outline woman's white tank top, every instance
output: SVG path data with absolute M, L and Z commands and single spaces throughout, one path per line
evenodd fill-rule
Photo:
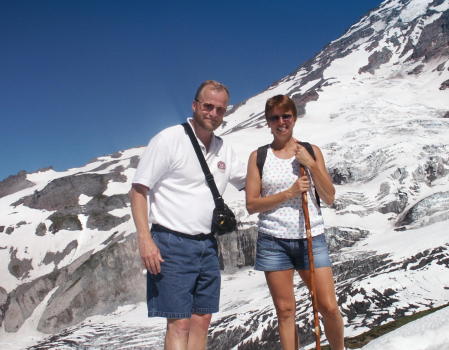
M 259 232 L 280 238 L 293 239 L 306 238 L 305 229 L 304 217 L 302 209 L 302 197 L 299 196 L 282 203 L 274 209 L 260 213 L 258 226 Z M 299 164 L 295 157 L 288 159 L 277 158 L 269 146 L 263 169 L 262 182 L 262 197 L 272 195 L 288 189 L 298 179 L 299 173 Z M 306 173 L 312 185 L 308 192 L 308 204 L 312 236 L 318 235 L 324 233 L 324 222 L 322 217 L 321 210 L 317 203 L 314 186 L 308 169 L 306 169 Z

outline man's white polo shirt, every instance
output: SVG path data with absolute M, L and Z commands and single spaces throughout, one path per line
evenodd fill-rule
M 210 233 L 212 213 L 215 206 L 212 195 L 191 142 L 182 125 L 177 125 L 163 130 L 151 139 L 141 158 L 132 183 L 141 184 L 149 188 L 150 213 L 149 218 L 150 223 L 156 223 L 178 232 L 189 234 Z M 245 185 L 246 167 L 237 157 L 233 149 L 224 143 L 222 139 L 214 135 L 207 153 L 204 144 L 197 138 L 220 194 L 224 193 L 228 181 L 238 189 L 243 189 Z

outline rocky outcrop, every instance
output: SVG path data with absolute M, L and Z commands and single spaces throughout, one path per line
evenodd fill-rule
M 55 271 L 30 282 L 21 285 L 8 294 L 8 306 L 5 313 L 4 324 L 5 330 L 8 332 L 16 332 L 24 322 L 32 313 L 36 307 L 55 286 L 58 273 L 59 272 Z
M 359 70 L 359 74 L 366 72 L 368 72 L 372 74 L 383 64 L 388 63 L 391 58 L 393 54 L 388 48 L 384 47 L 381 51 L 376 51 L 371 55 L 369 56 L 368 61 L 369 63 L 365 66 L 361 67 Z
M 106 190 L 108 181 L 112 178 L 110 174 L 79 174 L 55 179 L 50 182 L 45 188 L 40 191 L 36 191 L 33 195 L 27 196 L 12 205 L 23 204 L 31 208 L 38 209 L 44 209 L 49 211 L 60 210 L 78 206 L 78 199 L 81 194 L 93 197 L 101 194 Z
M 47 227 L 44 222 L 43 224 L 41 221 L 36 228 L 35 235 L 40 236 L 44 236 L 46 234 L 47 230 Z
M 27 277 L 29 273 L 32 269 L 32 260 L 30 259 L 25 259 L 27 258 L 21 259 L 17 258 L 17 249 L 15 249 L 10 251 L 10 260 L 8 265 L 8 269 L 11 274 L 15 277 L 20 279 L 21 278 Z
M 48 218 L 52 223 L 48 229 L 54 234 L 61 230 L 66 230 L 75 231 L 82 230 L 82 226 L 80 221 L 77 215 L 71 214 L 65 214 L 60 212 L 56 212 L 48 217 Z
M 312 89 L 310 90 L 309 90 L 303 94 L 296 94 L 292 96 L 292 99 L 295 103 L 295 105 L 297 109 L 297 113 L 299 117 L 304 116 L 306 113 L 306 109 L 305 107 L 307 103 L 313 101 L 317 101 L 319 97 L 319 95 L 316 90 Z
M 89 216 L 86 224 L 87 228 L 108 231 L 122 223 L 126 222 L 130 219 L 130 215 L 125 215 L 122 217 L 118 217 L 108 213 L 104 212 L 92 212 Z
M 47 252 L 42 262 L 47 265 L 51 263 L 52 263 L 57 267 L 60 262 L 74 250 L 78 247 L 78 242 L 77 240 L 73 240 L 66 246 L 62 252 Z
M 104 195 L 100 194 L 93 197 L 82 209 L 83 213 L 87 213 L 88 214 L 92 212 L 107 212 L 116 209 L 125 208 L 129 202 L 129 198 L 127 194 L 120 194 L 109 196 Z
M 414 204 L 399 217 L 395 225 L 397 227 L 405 226 L 418 227 L 429 225 L 433 223 L 449 219 L 449 192 L 438 192 L 423 199 Z
M 220 268 L 226 272 L 234 272 L 239 268 L 245 266 L 254 266 L 255 251 L 257 236 L 257 228 L 253 226 L 246 229 L 239 229 L 235 232 L 218 237 Z
M 449 51 L 449 10 L 444 11 L 438 19 L 424 26 L 420 35 L 417 43 L 414 45 L 413 52 L 409 59 L 412 60 L 417 60 L 423 58 L 425 62 L 437 57 L 446 56 Z M 429 9 L 426 14 L 426 18 L 435 14 L 434 10 Z M 441 0 L 435 0 L 434 3 L 438 3 Z M 418 22 L 417 25 L 421 25 Z
M 122 234 L 117 234 L 111 242 L 108 247 L 90 256 L 86 256 L 60 271 L 57 281 L 58 288 L 51 297 L 38 325 L 38 330 L 47 333 L 51 333 L 75 324 L 92 315 L 111 312 L 121 305 L 139 302 L 145 300 L 146 286 L 145 278 L 142 272 L 142 267 L 137 247 L 135 235 L 130 235 L 125 238 Z
M 0 317 L 3 311 L 5 330 L 9 332 L 16 332 L 34 310 L 57 285 L 58 287 L 48 302 L 47 307 L 39 322 L 39 330 L 46 333 L 54 332 L 79 322 L 91 315 L 104 313 L 112 311 L 120 305 L 142 301 L 145 297 L 145 278 L 142 274 L 142 266 L 137 251 L 137 245 L 134 234 L 125 238 L 122 234 L 116 234 L 109 242 L 107 247 L 97 253 L 88 252 L 69 265 L 61 269 L 57 269 L 48 275 L 42 276 L 31 282 L 21 285 L 7 295 L 8 303 L 1 302 L 5 297 L 0 288 Z M 56 265 L 78 245 L 74 240 L 62 253 L 48 253 L 44 260 L 48 263 L 52 262 Z
M 449 80 L 445 80 L 447 81 L 442 82 L 440 86 L 439 90 L 444 90 L 448 88 L 449 88 Z
M 0 198 L 13 193 L 20 191 L 20 190 L 34 186 L 35 184 L 26 178 L 27 173 L 24 171 L 19 171 L 16 175 L 12 175 L 1 181 L 0 182 Z
M 4 288 L 0 287 L 0 327 L 2 326 L 8 304 L 8 294 Z

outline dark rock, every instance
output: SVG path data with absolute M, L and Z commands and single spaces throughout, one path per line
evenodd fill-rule
M 2 327 L 2 325 L 5 315 L 6 311 L 8 307 L 8 294 L 4 288 L 0 287 L 0 327 Z
M 408 203 L 408 197 L 407 193 L 399 191 L 395 194 L 395 195 L 397 199 L 384 204 L 379 208 L 379 212 L 384 213 L 382 214 L 390 213 L 394 213 L 398 214 L 402 212 L 404 210 Z
M 330 253 L 336 253 L 344 247 L 348 247 L 352 246 L 362 239 L 367 237 L 370 232 L 359 228 L 343 227 L 326 227 L 325 232 L 326 236 L 326 240 Z
M 9 226 L 8 228 L 7 226 L 5 233 L 8 234 L 12 234 L 13 230 L 14 232 L 14 228 L 13 226 Z
M 134 156 L 130 158 L 129 168 L 137 168 L 140 158 L 139 156 Z
M 329 169 L 330 176 L 332 177 L 332 182 L 339 185 L 349 183 L 353 181 L 352 172 L 351 174 L 351 169 L 347 168 L 333 168 Z
M 120 182 L 125 183 L 127 180 L 127 176 L 120 172 L 124 170 L 123 166 L 117 166 L 110 175 L 111 176 L 111 180 L 115 182 Z
M 41 222 L 42 223 L 39 223 L 36 229 L 35 234 L 38 236 L 43 236 L 45 235 L 47 231 L 47 227 L 46 227 L 45 223 Z
M 422 64 L 417 66 L 413 69 L 413 70 L 407 73 L 407 74 L 412 75 L 416 75 L 420 74 L 423 70 L 425 66 Z
M 395 225 L 397 227 L 414 224 L 420 226 L 422 226 L 449 219 L 449 209 L 447 205 L 449 202 L 449 191 L 445 192 L 437 192 L 417 202 L 400 216 L 399 216 Z
M 115 310 L 118 306 L 140 302 L 145 299 L 146 283 L 145 277 L 142 273 L 142 268 L 135 235 L 130 235 L 124 239 L 123 235 L 118 235 L 114 241 L 106 248 L 73 264 L 61 270 L 56 283 L 59 287 L 49 300 L 48 305 L 41 318 L 38 325 L 38 330 L 47 333 L 53 333 L 67 327 L 75 324 L 92 315 L 109 313 Z
M 218 237 L 218 242 L 220 266 L 225 272 L 234 272 L 239 268 L 246 266 L 253 266 L 255 259 L 255 249 L 257 238 L 257 227 L 251 227 L 246 229 L 239 229 L 235 232 Z
M 77 215 L 69 214 L 65 214 L 58 212 L 56 212 L 51 215 L 48 218 L 52 223 L 48 229 L 54 234 L 61 230 L 69 230 L 73 231 L 82 230 L 82 226 L 80 221 Z
M 62 252 L 55 252 L 57 253 L 51 252 L 47 252 L 42 262 L 47 265 L 51 263 L 55 263 L 56 268 L 60 261 L 61 261 L 74 250 L 78 247 L 78 242 L 77 240 L 73 240 L 66 246 Z
M 128 206 L 129 200 L 129 196 L 126 194 L 119 194 L 110 196 L 106 196 L 101 194 L 92 198 L 84 207 L 83 213 L 88 213 L 97 212 L 101 211 L 102 212 L 107 212 L 116 209 L 124 208 Z
M 312 89 L 301 95 L 299 94 L 294 95 L 290 98 L 294 101 L 297 108 L 298 116 L 304 116 L 306 112 L 305 107 L 308 102 L 318 100 L 319 96 L 317 92 L 316 91 Z
M 24 322 L 32 313 L 36 307 L 55 286 L 57 276 L 59 272 L 55 271 L 47 275 L 39 277 L 31 282 L 25 283 L 17 287 L 16 289 L 9 293 L 8 298 L 9 303 L 5 313 L 4 324 L 6 332 L 16 332 L 21 327 Z
M 16 224 L 16 228 L 18 228 L 22 226 L 27 224 L 27 222 L 25 221 L 21 221 Z
M 443 116 L 443 118 L 449 118 L 449 111 L 447 111 Z
M 120 158 L 122 156 L 122 152 L 121 151 L 117 151 L 119 152 L 116 152 L 110 155 L 111 158 Z
M 23 171 L 19 171 L 16 175 L 12 175 L 8 177 L 0 182 L 0 198 L 5 196 L 36 185 L 34 183 L 26 179 L 27 172 Z
M 17 258 L 17 249 L 13 249 L 10 253 L 10 260 L 8 265 L 8 269 L 11 274 L 15 277 L 19 279 L 24 278 L 29 276 L 29 271 L 33 270 L 32 263 L 32 259 L 23 259 L 21 260 Z
M 442 82 L 439 89 L 441 90 L 445 90 L 445 89 L 449 88 L 449 80 L 445 80 L 447 81 Z
M 122 217 L 118 217 L 104 212 L 94 212 L 90 214 L 86 224 L 87 228 L 93 229 L 97 229 L 103 231 L 108 231 L 124 222 L 128 221 L 130 219 L 130 215 L 126 215 Z
M 383 64 L 387 63 L 391 58 L 393 54 L 388 48 L 384 47 L 381 51 L 376 51 L 371 55 L 369 56 L 368 61 L 369 63 L 365 66 L 360 68 L 359 70 L 359 74 L 366 72 L 368 72 L 372 74 L 374 74 L 375 70 L 377 69 Z
M 17 202 L 13 203 L 13 205 L 23 204 L 34 209 L 44 209 L 49 211 L 66 209 L 72 207 L 77 207 L 79 195 L 82 194 L 89 196 L 95 196 L 101 194 L 106 190 L 108 182 L 112 176 L 111 174 L 78 174 L 55 179 L 50 182 L 43 190 L 37 191 L 32 195 L 23 198 Z
M 437 66 L 436 70 L 442 72 L 440 71 L 444 71 L 445 64 L 444 62 L 442 63 L 441 64 Z
M 0 233 L 3 233 L 5 229 L 5 226 L 0 226 Z
M 423 57 L 426 62 L 435 57 L 446 56 L 449 51 L 449 11 L 447 10 L 442 13 L 440 17 L 431 23 L 427 24 L 423 29 L 419 37 L 418 42 L 414 45 L 412 54 L 409 58 L 409 60 L 418 60 Z

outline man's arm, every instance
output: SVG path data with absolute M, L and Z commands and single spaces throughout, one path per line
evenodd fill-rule
M 158 274 L 161 270 L 160 263 L 164 261 L 161 256 L 159 249 L 153 239 L 149 229 L 148 214 L 148 204 L 147 199 L 148 187 L 140 184 L 133 184 L 130 192 L 130 196 L 133 219 L 137 230 L 139 250 L 142 261 L 148 271 L 152 274 Z

